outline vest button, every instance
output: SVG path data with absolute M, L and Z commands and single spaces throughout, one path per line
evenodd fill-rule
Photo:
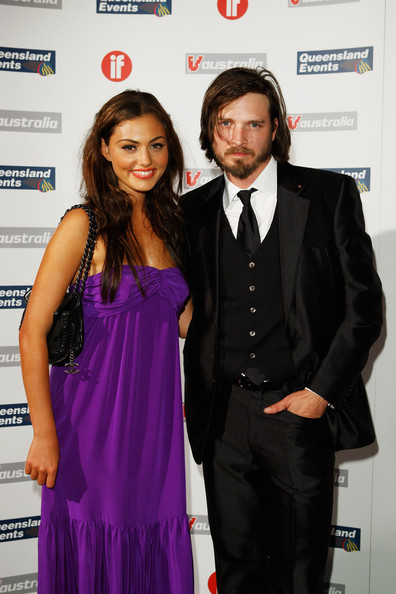
M 250 310 L 251 313 L 256 313 L 256 308 L 255 307 L 251 307 Z
M 253 330 L 252 329 L 249 333 L 250 336 L 253 337 L 256 335 L 256 332 Z
M 254 285 L 250 285 L 249 287 L 249 291 L 254 292 L 256 288 Z
M 249 264 L 249 268 L 251 268 L 251 269 L 255 267 L 255 262 L 251 261 Z
M 249 359 L 253 359 L 257 356 L 256 355 L 255 353 L 250 353 L 249 357 L 251 358 Z

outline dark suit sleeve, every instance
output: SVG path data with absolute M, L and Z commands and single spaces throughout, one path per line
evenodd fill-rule
M 334 212 L 333 230 L 334 242 L 337 251 L 344 284 L 345 306 L 345 313 L 327 352 L 315 374 L 310 381 L 308 387 L 336 406 L 341 408 L 348 392 L 356 382 L 367 361 L 369 350 L 379 334 L 382 323 L 382 294 L 380 280 L 374 268 L 371 240 L 365 231 L 361 200 L 354 180 L 345 175 Z

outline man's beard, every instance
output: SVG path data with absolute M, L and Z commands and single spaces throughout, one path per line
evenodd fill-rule
M 272 143 L 270 141 L 258 155 L 253 151 L 249 149 L 237 147 L 231 147 L 225 151 L 224 156 L 214 154 L 214 159 L 216 163 L 225 173 L 229 173 L 239 179 L 245 179 L 255 172 L 259 168 L 261 164 L 269 160 L 271 156 Z M 246 163 L 238 159 L 235 163 L 231 163 L 225 158 L 235 152 L 239 152 L 255 156 L 252 161 Z

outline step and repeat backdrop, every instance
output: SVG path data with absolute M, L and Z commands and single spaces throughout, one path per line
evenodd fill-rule
M 335 500 L 327 580 L 329 594 L 387 594 L 396 591 L 395 544 L 395 444 L 393 421 L 396 417 L 393 372 L 396 279 L 393 264 L 396 247 L 396 206 L 394 202 L 394 71 L 396 8 L 387 0 L 87 0 L 0 0 L 0 498 L 0 592 L 37 592 L 37 535 L 40 522 L 40 490 L 24 473 L 24 462 L 32 431 L 21 378 L 17 331 L 24 304 L 24 294 L 32 285 L 42 254 L 64 210 L 79 201 L 80 149 L 95 113 L 107 99 L 128 87 L 153 92 L 170 113 L 185 149 L 184 191 L 189 191 L 219 174 L 205 158 L 198 144 L 200 108 L 205 88 L 218 73 L 232 66 L 267 67 L 276 74 L 285 95 L 293 144 L 292 163 L 342 172 L 353 177 L 361 194 L 368 230 L 373 239 L 378 269 L 383 279 L 388 320 L 364 373 L 379 440 L 374 446 L 338 455 L 334 480 Z M 216 594 L 216 581 L 201 469 L 192 461 L 186 439 L 188 509 L 194 553 L 197 594 Z

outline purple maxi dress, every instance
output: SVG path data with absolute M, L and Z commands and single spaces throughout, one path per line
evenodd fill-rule
M 100 295 L 100 273 L 88 278 L 83 300 L 85 327 L 85 348 L 77 359 L 80 371 L 77 375 L 66 375 L 63 368 L 52 368 L 50 381 L 52 402 L 60 446 L 60 463 L 54 490 L 43 487 L 41 524 L 39 534 L 39 594 L 193 594 L 192 560 L 188 520 L 186 513 L 183 429 L 178 332 L 178 315 L 188 295 L 187 284 L 178 269 L 136 268 L 147 295 L 142 296 L 129 267 L 124 265 L 121 282 L 114 302 L 103 304 Z

